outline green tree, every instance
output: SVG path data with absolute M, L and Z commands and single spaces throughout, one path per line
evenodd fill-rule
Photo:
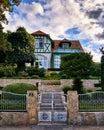
M 79 77 L 75 77 L 77 78 L 74 78 L 72 88 L 72 90 L 75 90 L 79 93 L 77 94 L 82 94 L 86 92 L 86 91 L 83 87 L 83 85 L 81 79 Z
M 3 32 L 2 21 L 4 23 L 8 23 L 8 21 L 7 20 L 4 12 L 7 11 L 8 12 L 12 12 L 13 11 L 13 7 L 16 5 L 17 6 L 20 4 L 21 0 L 0 0 L 0 63 L 1 63 L 5 62 L 6 58 L 7 53 L 6 55 L 6 53 L 9 51 L 10 51 L 11 48 L 9 43 L 7 41 L 5 36 Z
M 8 40 L 11 44 L 12 48 L 12 52 L 9 52 L 8 55 L 8 62 L 11 63 L 16 63 L 19 70 L 23 70 L 25 67 L 25 63 L 33 63 L 34 61 L 34 54 L 35 44 L 35 40 L 33 36 L 28 33 L 24 27 L 20 27 L 16 30 L 17 31 L 9 34 L 8 35 Z
M 11 46 L 9 42 L 8 43 L 6 35 L 3 31 L 2 25 L 0 23 L 0 63 L 2 63 L 6 62 L 6 58 L 8 50 L 9 51 L 11 51 Z
M 94 76 L 100 76 L 101 74 L 101 64 L 97 62 L 93 62 L 91 71 L 91 75 Z
M 4 22 L 7 23 L 7 20 L 4 12 L 6 11 L 11 12 L 13 11 L 13 7 L 16 5 L 17 6 L 20 4 L 21 0 L 0 0 L 0 22 Z
M 90 75 L 90 71 L 92 66 L 93 61 L 92 60 L 92 55 L 91 57 L 90 53 L 73 53 L 62 57 L 61 64 L 61 68 L 62 74 L 66 74 L 67 78 L 79 77 L 84 78 L 88 77 Z
M 101 62 L 101 87 L 104 92 L 104 52 L 102 53 Z

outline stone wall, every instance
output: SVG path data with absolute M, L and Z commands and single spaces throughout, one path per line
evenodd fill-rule
M 27 94 L 27 112 L 0 112 L 0 126 L 7 125 L 28 125 L 32 124 L 33 125 L 37 125 L 38 123 L 38 96 L 36 91 L 28 91 Z M 76 91 L 69 91 L 67 97 L 67 106 L 68 110 L 67 108 L 68 114 L 68 124 L 71 125 L 104 125 L 104 112 L 79 112 L 78 109 L 78 95 Z
M 66 85 L 71 86 L 72 84 L 72 80 L 65 79 L 59 80 L 60 84 L 58 85 L 57 83 L 55 84 L 57 85 L 53 84 L 53 82 L 58 82 L 57 80 L 45 80 L 31 79 L 0 79 L 0 86 L 4 87 L 9 84 L 16 83 L 29 83 L 35 85 L 36 85 L 37 81 L 39 84 L 38 83 L 39 87 L 39 91 L 61 91 L 62 87 Z M 95 90 L 96 88 L 94 86 L 95 83 L 99 83 L 99 80 L 93 80 L 87 79 L 89 80 L 81 80 L 83 81 L 83 85 L 85 88 Z M 52 81 L 52 84 L 51 83 Z
M 37 91 L 31 91 L 33 90 L 27 92 L 27 112 L 0 112 L 0 126 L 11 125 L 33 125 L 31 124 L 36 125 L 38 122 L 38 105 L 37 107 L 38 102 L 38 98 Z
M 104 112 L 78 112 L 73 121 L 73 124 L 78 125 L 104 125 Z
M 31 84 L 36 85 L 36 82 L 41 82 L 41 80 L 35 79 L 36 80 L 32 79 L 0 79 L 0 86 L 5 87 L 7 85 L 15 83 L 27 83 Z
M 9 125 L 29 125 L 29 121 L 28 114 L 27 112 L 0 112 L 0 126 Z
M 95 83 L 99 83 L 99 80 L 95 80 L 94 78 L 94 80 L 90 79 L 85 79 L 87 80 L 82 80 L 84 88 L 89 89 L 95 90 L 96 88 L 94 86 Z M 61 82 L 61 86 L 70 85 L 68 86 L 72 85 L 73 80 L 62 79 Z
M 79 112 L 78 109 L 78 95 L 76 91 L 69 91 L 68 94 L 67 99 L 68 97 L 68 124 L 71 125 L 69 124 L 80 125 L 104 125 L 104 112 Z

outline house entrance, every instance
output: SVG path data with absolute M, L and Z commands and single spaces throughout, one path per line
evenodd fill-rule
M 60 92 L 41 92 L 39 96 L 38 112 L 38 121 L 44 123 L 48 122 L 53 123 L 66 123 L 67 121 L 67 100 L 66 102 L 67 98 L 65 94 L 64 96 L 64 93 Z

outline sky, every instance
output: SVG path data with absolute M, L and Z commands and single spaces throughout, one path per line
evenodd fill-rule
M 9 30 L 14 31 L 20 26 L 24 26 L 29 33 L 32 33 L 38 30 L 40 30 L 50 35 L 50 37 L 54 40 L 59 39 L 63 39 L 65 38 L 71 40 L 79 40 L 85 52 L 90 52 L 93 57 L 93 61 L 96 62 L 100 62 L 101 54 L 99 50 L 99 48 L 104 47 L 104 0 L 22 0 L 21 4 L 17 7 L 15 5 L 14 9 L 14 13 L 10 13 L 6 12 L 6 16 L 9 22 L 8 26 L 3 24 L 4 28 L 4 32 L 5 31 Z

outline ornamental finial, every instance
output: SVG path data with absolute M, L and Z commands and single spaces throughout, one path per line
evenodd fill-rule
M 99 49 L 102 54 L 104 54 L 104 47 L 102 47 L 100 48 Z

